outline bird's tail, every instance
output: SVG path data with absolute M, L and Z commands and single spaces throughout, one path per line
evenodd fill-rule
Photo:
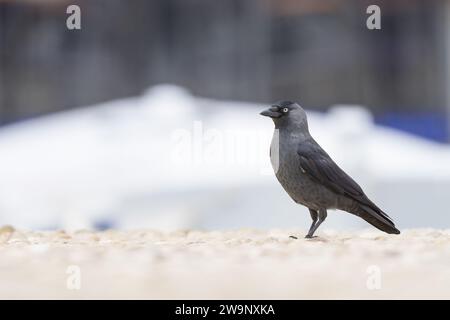
M 390 234 L 400 234 L 400 232 L 395 226 L 393 222 L 389 217 L 389 216 L 382 211 L 377 207 L 375 208 L 359 203 L 357 207 L 351 212 L 360 217 L 372 225 L 380 230 Z

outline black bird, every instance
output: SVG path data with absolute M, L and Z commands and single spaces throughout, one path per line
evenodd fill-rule
M 310 135 L 305 111 L 296 102 L 286 101 L 280 101 L 260 114 L 272 118 L 275 125 L 275 130 L 270 149 L 271 162 L 278 180 L 285 190 L 295 202 L 308 207 L 313 221 L 306 238 L 311 238 L 317 229 L 327 216 L 327 209 L 337 209 L 346 211 L 360 217 L 378 229 L 390 234 L 399 234 L 400 232 L 395 226 L 391 218 L 369 199 L 358 184 L 340 168 Z

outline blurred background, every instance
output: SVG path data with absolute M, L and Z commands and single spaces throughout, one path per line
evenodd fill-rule
M 408 0 L 371 1 L 353 0 L 232 0 L 218 1 L 196 0 L 78 0 L 0 0 L 0 223 L 31 229 L 80 228 L 194 228 L 215 229 L 249 227 L 264 228 L 309 227 L 310 219 L 307 210 L 292 202 L 275 179 L 269 163 L 268 151 L 274 124 L 257 114 L 268 104 L 279 99 L 297 100 L 308 112 L 312 133 L 336 161 L 360 183 L 368 195 L 392 216 L 400 228 L 421 227 L 449 228 L 450 222 L 446 201 L 450 188 L 450 32 L 450 0 Z M 340 229 L 368 227 L 361 219 L 338 212 L 331 214 L 326 227 Z M 66 8 L 73 3 L 81 7 L 81 30 L 68 30 Z M 381 30 L 368 30 L 366 8 L 373 3 L 381 7 Z

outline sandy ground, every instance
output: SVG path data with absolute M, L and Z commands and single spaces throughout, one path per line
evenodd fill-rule
M 301 237 L 303 230 L 272 230 L 268 231 L 248 230 L 202 232 L 193 230 L 185 230 L 167 233 L 149 230 L 123 231 L 32 232 L 18 231 L 11 227 L 1 227 L 0 232 L 0 298 L 59 298 L 64 299 L 79 298 L 196 299 L 260 299 L 367 298 L 371 299 L 390 298 L 450 298 L 450 230 L 406 230 L 399 236 L 387 235 L 376 230 L 353 232 L 337 232 L 326 230 L 319 232 L 319 237 L 308 240 Z M 288 236 L 299 235 L 297 240 Z

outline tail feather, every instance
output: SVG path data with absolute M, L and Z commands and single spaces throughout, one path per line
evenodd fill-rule
M 378 210 L 375 210 L 372 208 L 363 204 L 359 204 L 356 209 L 357 210 L 352 210 L 352 213 L 360 217 L 372 225 L 380 230 L 390 234 L 400 234 L 400 232 L 395 226 L 391 219 L 383 212 L 377 208 Z M 380 212 L 376 212 L 379 210 Z

